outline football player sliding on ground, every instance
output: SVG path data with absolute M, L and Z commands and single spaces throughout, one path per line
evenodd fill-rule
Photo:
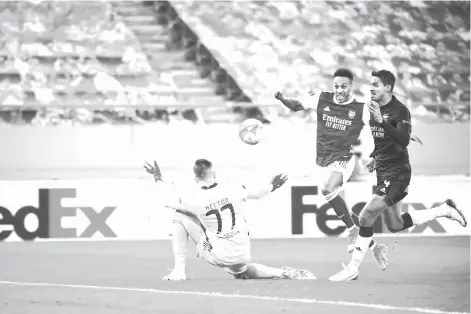
M 200 159 L 195 162 L 193 169 L 196 181 L 196 185 L 180 195 L 181 191 L 175 191 L 175 186 L 164 181 L 159 167 L 155 160 L 153 166 L 148 163 L 144 167 L 148 173 L 152 175 L 162 189 L 160 195 L 168 197 L 166 207 L 174 209 L 175 213 L 172 228 L 172 243 L 175 262 L 174 268 L 163 280 L 186 280 L 186 261 L 189 237 L 196 243 L 197 256 L 203 259 L 210 264 L 221 268 L 238 279 L 294 279 L 303 280 L 316 278 L 311 272 L 287 267 L 275 268 L 251 262 L 251 243 L 249 235 L 248 225 L 240 205 L 248 199 L 259 199 L 281 187 L 287 181 L 287 176 L 282 174 L 277 175 L 269 182 L 262 186 L 247 186 L 234 184 L 217 180 L 212 163 L 208 160 Z M 172 200 L 172 194 L 177 196 Z

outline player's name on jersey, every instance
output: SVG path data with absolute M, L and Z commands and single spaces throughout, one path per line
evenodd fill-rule
M 347 126 L 351 126 L 352 124 L 352 120 L 345 119 L 341 119 L 337 117 L 333 116 L 330 116 L 324 113 L 323 116 L 323 121 L 326 121 L 325 126 L 328 127 L 336 129 L 345 131 Z
M 380 138 L 384 138 L 384 128 L 376 126 L 371 126 L 370 128 L 374 137 Z
M 228 232 L 221 235 L 222 234 L 217 235 L 218 238 L 223 239 L 229 239 L 241 233 L 240 232 L 239 230 L 232 230 Z
M 205 206 L 205 209 L 208 210 L 216 210 L 220 208 L 225 205 L 230 203 L 228 198 L 225 198 L 221 200 L 210 204 Z

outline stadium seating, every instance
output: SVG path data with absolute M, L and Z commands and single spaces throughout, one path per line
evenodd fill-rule
M 272 102 L 272 90 L 280 89 L 291 95 L 300 95 L 314 87 L 329 88 L 333 71 L 340 66 L 347 66 L 353 69 L 357 77 L 358 97 L 367 96 L 369 72 L 374 69 L 387 68 L 398 74 L 398 82 L 395 89 L 396 94 L 407 99 L 410 105 L 419 109 L 430 107 L 440 111 L 438 104 L 447 107 L 454 105 L 463 106 L 469 120 L 469 44 L 469 2 L 344 2 L 310 1 L 288 2 L 247 2 L 228 1 L 213 3 L 199 1 L 171 2 L 184 22 L 192 28 L 216 60 L 237 82 L 254 103 L 264 104 Z
M 162 111 L 114 110 L 117 105 L 179 105 L 201 94 L 215 101 L 220 99 L 214 93 L 214 88 L 209 88 L 205 82 L 190 79 L 189 88 L 182 88 L 178 81 L 192 75 L 192 69 L 187 67 L 180 77 L 167 72 L 169 65 L 168 59 L 177 53 L 166 52 L 161 33 L 165 30 L 157 25 L 146 30 L 144 26 L 139 29 L 139 23 L 153 21 L 152 11 L 144 7 L 144 16 L 126 15 L 126 3 L 117 3 L 117 8 L 112 7 L 110 3 L 96 2 L 66 2 L 62 3 L 44 2 L 37 4 L 25 2 L 1 3 L 2 29 L 0 40 L 0 83 L 1 87 L 0 102 L 5 110 L 0 111 L 2 119 L 11 123 L 21 117 L 28 122 L 43 124 L 53 124 L 70 120 L 81 123 L 104 122 L 138 122 L 166 117 Z M 97 106 L 109 106 L 110 110 L 92 110 L 72 108 L 79 105 L 91 109 Z M 153 43 L 147 43 L 144 37 L 151 30 Z M 53 21 L 47 20 L 52 10 Z M 63 109 L 50 109 L 58 105 Z M 154 58 L 160 54 L 161 59 Z M 45 109 L 36 110 L 38 106 Z
M 198 50 L 199 41 L 192 31 L 182 23 L 170 6 L 165 3 L 150 1 L 146 2 L 123 2 L 115 3 L 115 11 L 121 15 L 129 27 L 137 35 L 153 69 L 163 76 L 171 78 L 177 91 L 179 104 L 194 106 L 199 110 L 186 110 L 180 113 L 182 118 L 188 118 L 193 121 L 198 119 L 207 121 L 231 121 L 234 117 L 232 110 L 226 105 L 230 102 L 247 101 L 231 86 L 220 77 L 225 76 L 212 71 L 208 67 L 207 61 L 212 56 L 204 56 Z
M 148 123 L 177 121 L 236 122 L 248 117 L 256 117 L 267 123 L 287 114 L 273 99 L 273 91 L 279 89 L 290 95 L 298 96 L 314 87 L 329 89 L 333 71 L 340 66 L 348 66 L 355 71 L 358 98 L 367 95 L 369 70 L 380 68 L 392 69 L 399 76 L 395 92 L 407 101 L 415 115 L 436 121 L 437 117 L 450 121 L 469 121 L 469 44 L 469 2 L 344 2 L 340 3 L 324 1 L 274 2 L 133 1 L 129 2 L 0 2 L 1 29 L 0 36 L 0 106 L 0 121 L 31 123 L 42 125 L 62 123 Z M 288 114 L 289 119 L 313 121 L 311 114 Z M 147 105 L 161 105 L 156 109 L 140 108 Z M 58 105 L 62 109 L 50 109 Z

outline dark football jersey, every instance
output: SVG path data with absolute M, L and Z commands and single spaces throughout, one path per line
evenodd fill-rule
M 306 108 L 314 108 L 317 112 L 317 155 L 316 162 L 319 166 L 324 167 L 335 161 L 341 161 L 350 159 L 354 153 L 353 146 L 359 137 L 363 128 L 369 119 L 369 111 L 364 109 L 364 103 L 357 102 L 354 98 L 347 103 L 337 104 L 334 100 L 334 93 L 330 92 L 322 92 L 313 96 L 305 101 Z
M 385 131 L 383 127 L 371 116 L 369 123 L 372 134 L 373 135 L 375 148 L 371 156 L 375 158 L 377 165 L 392 164 L 405 165 L 409 164 L 409 156 L 407 147 L 401 145 Z M 394 96 L 388 104 L 387 104 L 379 108 L 384 121 L 396 128 L 399 122 L 408 126 L 408 132 L 411 133 L 411 117 L 409 109 Z

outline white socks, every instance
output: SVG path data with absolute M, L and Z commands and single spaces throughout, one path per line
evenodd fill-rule
M 172 229 L 172 244 L 174 256 L 174 264 L 175 262 L 174 270 L 185 273 L 186 265 L 187 251 L 189 238 L 186 230 L 181 223 L 177 222 L 173 222 Z
M 428 222 L 433 220 L 437 218 L 444 217 L 447 213 L 449 209 L 447 205 L 445 203 L 441 205 L 433 208 L 422 210 L 417 210 L 412 212 L 408 212 L 412 220 L 413 225 L 420 225 Z
M 174 220 L 172 227 L 172 244 L 175 261 L 175 265 L 174 270 L 179 271 L 185 272 L 186 266 L 187 252 L 189 237 L 194 241 L 197 246 L 204 237 L 204 232 L 200 225 L 193 219 L 183 214 L 179 213 L 175 213 Z
M 365 254 L 367 251 L 372 239 L 372 235 L 371 237 L 366 237 L 358 236 L 356 241 L 355 243 L 355 247 L 352 255 L 352 259 L 350 263 L 350 265 L 357 269 L 358 269 L 360 265 L 364 258 Z

